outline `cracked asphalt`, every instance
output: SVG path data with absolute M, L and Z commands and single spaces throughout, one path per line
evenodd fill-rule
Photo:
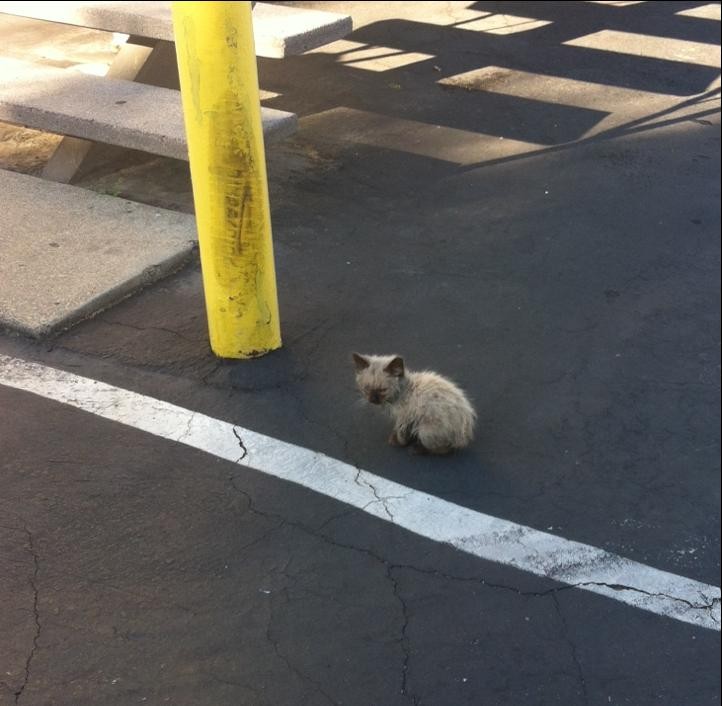
M 0 352 L 118 385 L 234 424 L 240 462 L 248 452 L 240 429 L 247 428 L 312 449 L 453 503 L 592 545 L 669 572 L 720 585 L 720 336 L 719 21 L 699 16 L 710 3 L 329 3 L 322 6 L 353 13 L 357 29 L 342 50 L 259 63 L 262 87 L 279 95 L 266 104 L 299 113 L 302 126 L 296 138 L 267 150 L 284 348 L 255 361 L 217 361 L 208 350 L 198 263 L 51 340 L 36 342 L 2 333 Z M 168 440 L 0 384 L 0 706 L 171 704 L 180 706 L 611 705 L 701 706 L 720 702 L 720 635 L 457 551 L 319 494 Z M 356 401 L 350 351 L 402 353 L 410 367 L 432 367 L 455 378 L 472 396 L 480 415 L 479 435 L 470 450 L 448 459 L 418 458 L 386 445 L 387 422 Z M 192 208 L 186 165 L 128 155 L 84 177 L 81 184 L 176 209 Z M 603 49 L 584 39 L 592 35 L 610 43 Z

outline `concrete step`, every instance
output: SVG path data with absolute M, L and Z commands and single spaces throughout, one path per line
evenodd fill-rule
M 188 158 L 180 95 L 179 91 L 132 82 L 85 74 L 71 69 L 60 69 L 13 59 L 0 59 L 0 120 L 37 129 L 91 140 L 184 160 Z M 294 133 L 298 127 L 295 114 L 266 108 L 261 108 L 265 141 L 280 139 Z
M 2 1 L 0 5 L 0 13 L 51 21 L 161 40 L 173 41 L 173 34 L 170 7 L 170 2 L 149 1 L 107 2 L 10 2 Z M 349 15 L 260 3 L 256 3 L 253 12 L 253 23 L 256 54 L 263 57 L 276 58 L 299 54 L 343 38 L 352 31 L 352 21 Z
M 3 204 L 0 211 L 0 326 L 37 338 L 64 328 L 109 306 L 177 269 L 192 256 L 196 239 L 195 218 L 191 216 L 99 194 L 77 187 L 50 182 L 31 176 L 0 170 L 0 192 Z

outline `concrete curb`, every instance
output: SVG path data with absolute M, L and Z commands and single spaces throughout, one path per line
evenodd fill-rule
M 178 269 L 190 258 L 195 248 L 196 236 L 194 217 L 20 174 L 0 170 L 0 188 L 5 206 L 0 213 L 0 283 L 0 326 L 36 338 L 47 336 L 94 314 Z

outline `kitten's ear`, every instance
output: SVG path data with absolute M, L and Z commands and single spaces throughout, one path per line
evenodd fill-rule
M 354 352 L 352 355 L 356 370 L 359 371 L 363 370 L 369 367 L 370 364 L 368 360 L 361 355 Z
M 397 356 L 384 368 L 384 371 L 390 375 L 396 377 L 404 377 L 404 362 L 401 357 Z

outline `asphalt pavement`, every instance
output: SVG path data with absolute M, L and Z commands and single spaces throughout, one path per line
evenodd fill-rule
M 6 333 L 0 336 L 0 354 L 91 378 L 318 452 L 458 507 L 508 520 L 715 587 L 720 582 L 720 248 L 719 3 L 335 3 L 354 16 L 357 29 L 344 43 L 292 59 L 259 61 L 262 88 L 277 94 L 267 105 L 300 114 L 299 136 L 269 149 L 271 200 L 284 348 L 254 361 L 220 361 L 209 352 L 198 263 L 56 337 L 37 342 Z M 436 706 L 652 704 L 702 706 L 720 701 L 720 633 L 601 596 L 464 552 L 311 489 L 126 424 L 4 385 L 0 379 L 0 703 L 38 706 L 87 704 Z M 480 413 L 477 438 L 469 449 L 449 458 L 418 458 L 386 444 L 388 421 L 357 401 L 350 355 L 353 351 L 404 354 L 409 367 L 437 369 L 465 387 Z M 184 211 L 191 208 L 186 164 L 134 158 L 85 177 L 82 185 L 105 189 L 114 182 L 127 197 Z

